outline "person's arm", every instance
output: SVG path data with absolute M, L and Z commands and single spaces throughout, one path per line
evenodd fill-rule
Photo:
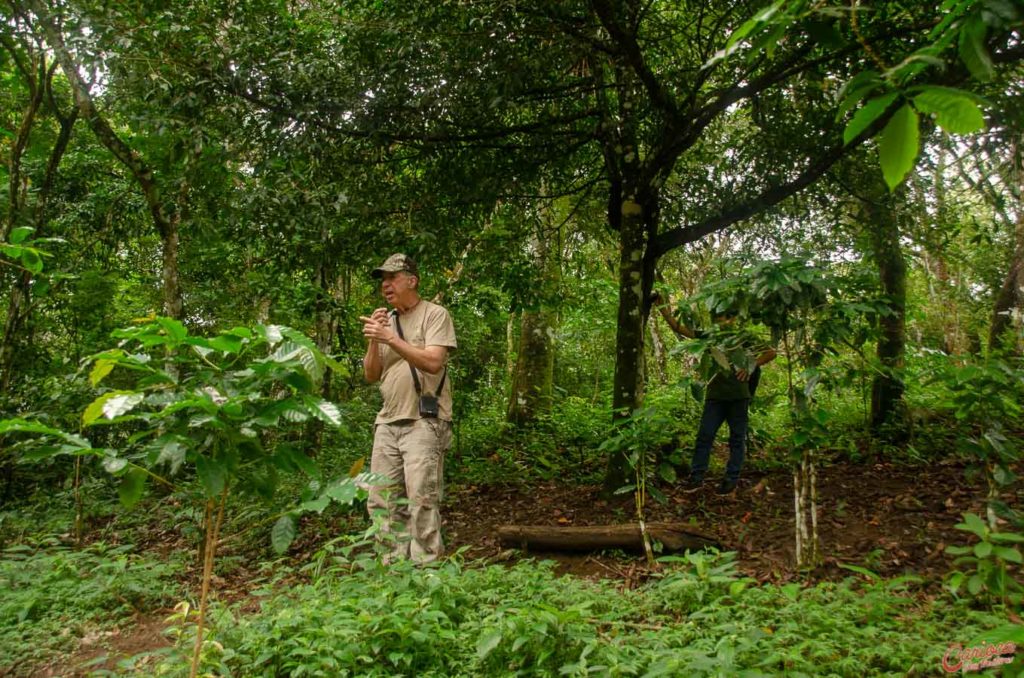
M 776 358 L 777 354 L 774 348 L 769 348 L 759 354 L 755 361 L 756 366 L 759 367 L 770 362 Z M 746 370 L 741 368 L 736 371 L 736 377 L 741 381 L 747 381 L 751 374 Z
M 777 357 L 777 351 L 773 348 L 768 348 L 757 357 L 756 362 L 758 366 L 762 366 L 772 361 Z
M 388 323 L 387 314 L 387 309 L 383 308 L 377 308 L 370 317 L 361 316 L 359 319 L 364 322 L 364 336 L 368 336 L 367 350 L 363 360 L 364 374 L 365 380 L 369 383 L 373 383 L 379 380 L 381 376 L 383 367 L 380 352 L 380 347 L 375 339 L 367 335 L 366 331 L 366 327 L 370 325 L 379 325 Z
M 413 346 L 395 335 L 392 340 L 386 343 L 407 361 L 419 370 L 432 375 L 439 374 L 444 367 L 448 351 L 447 347 L 434 345 L 422 347 Z
M 371 348 L 375 348 L 374 343 L 380 343 L 388 346 L 414 367 L 426 373 L 434 375 L 439 373 L 443 369 L 447 355 L 448 350 L 446 346 L 431 345 L 423 347 L 415 347 L 397 335 L 389 325 L 373 321 L 373 318 L 361 318 L 364 322 L 364 336 L 370 340 Z M 369 367 L 370 361 L 364 359 L 364 371 L 368 381 L 375 381 L 380 378 L 380 366 L 375 373 L 371 372 Z M 370 348 L 366 357 L 369 358 Z
M 679 336 L 691 339 L 695 338 L 695 334 L 692 329 L 681 324 L 670 311 L 668 303 L 660 304 L 661 299 L 660 295 L 655 294 L 653 301 L 657 306 L 659 312 L 665 321 L 674 332 Z

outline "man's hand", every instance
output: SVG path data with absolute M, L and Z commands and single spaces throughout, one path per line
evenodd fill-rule
M 377 308 L 369 317 L 360 315 L 359 320 L 364 323 L 363 334 L 368 340 L 387 344 L 396 336 L 392 330 L 391 331 L 387 308 Z
M 745 382 L 749 380 L 750 374 L 746 369 L 740 368 L 736 370 L 735 375 L 738 380 L 742 382 Z

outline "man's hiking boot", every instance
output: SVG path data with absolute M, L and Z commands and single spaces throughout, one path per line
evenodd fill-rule
M 725 478 L 721 482 L 716 491 L 717 495 L 729 495 L 735 492 L 738 483 L 738 479 L 732 479 Z
M 686 480 L 683 486 L 683 493 L 693 493 L 699 491 L 703 486 L 704 482 L 704 478 L 695 478 L 691 477 Z

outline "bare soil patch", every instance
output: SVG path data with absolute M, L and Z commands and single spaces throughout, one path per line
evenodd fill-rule
M 951 567 L 951 558 L 943 552 L 948 544 L 967 542 L 967 535 L 953 528 L 967 511 L 982 512 L 984 491 L 980 481 L 968 481 L 962 464 L 948 463 L 911 467 L 888 463 L 861 465 L 838 463 L 818 470 L 819 532 L 825 563 L 811 577 L 828 579 L 851 575 L 837 565 L 847 563 L 865 567 L 885 577 L 911 572 L 925 577 L 944 574 Z M 681 484 L 658 488 L 667 496 L 664 504 L 651 500 L 646 507 L 648 521 L 681 521 L 718 538 L 728 549 L 738 551 L 741 570 L 760 581 L 787 581 L 801 574 L 794 570 L 792 476 L 787 472 L 747 473 L 734 495 L 717 496 L 713 480 L 694 494 L 683 493 Z M 499 525 L 596 525 L 627 522 L 634 518 L 635 510 L 631 496 L 606 502 L 597 486 L 571 486 L 549 483 L 533 487 L 453 487 L 446 497 L 447 540 L 452 549 L 467 547 L 467 556 L 502 560 L 523 555 L 503 553 L 493 533 Z M 644 573 L 644 559 L 620 554 L 568 555 L 538 552 L 529 556 L 557 560 L 560 572 L 589 577 L 635 577 Z

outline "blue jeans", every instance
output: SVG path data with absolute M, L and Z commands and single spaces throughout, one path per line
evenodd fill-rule
M 749 398 L 739 400 L 706 400 L 704 406 L 691 463 L 690 478 L 696 481 L 702 481 L 708 468 L 711 450 L 716 435 L 723 422 L 727 422 L 729 426 L 729 456 L 726 469 L 726 478 L 733 481 L 738 480 L 744 459 L 746 437 L 748 425 L 748 414 Z

